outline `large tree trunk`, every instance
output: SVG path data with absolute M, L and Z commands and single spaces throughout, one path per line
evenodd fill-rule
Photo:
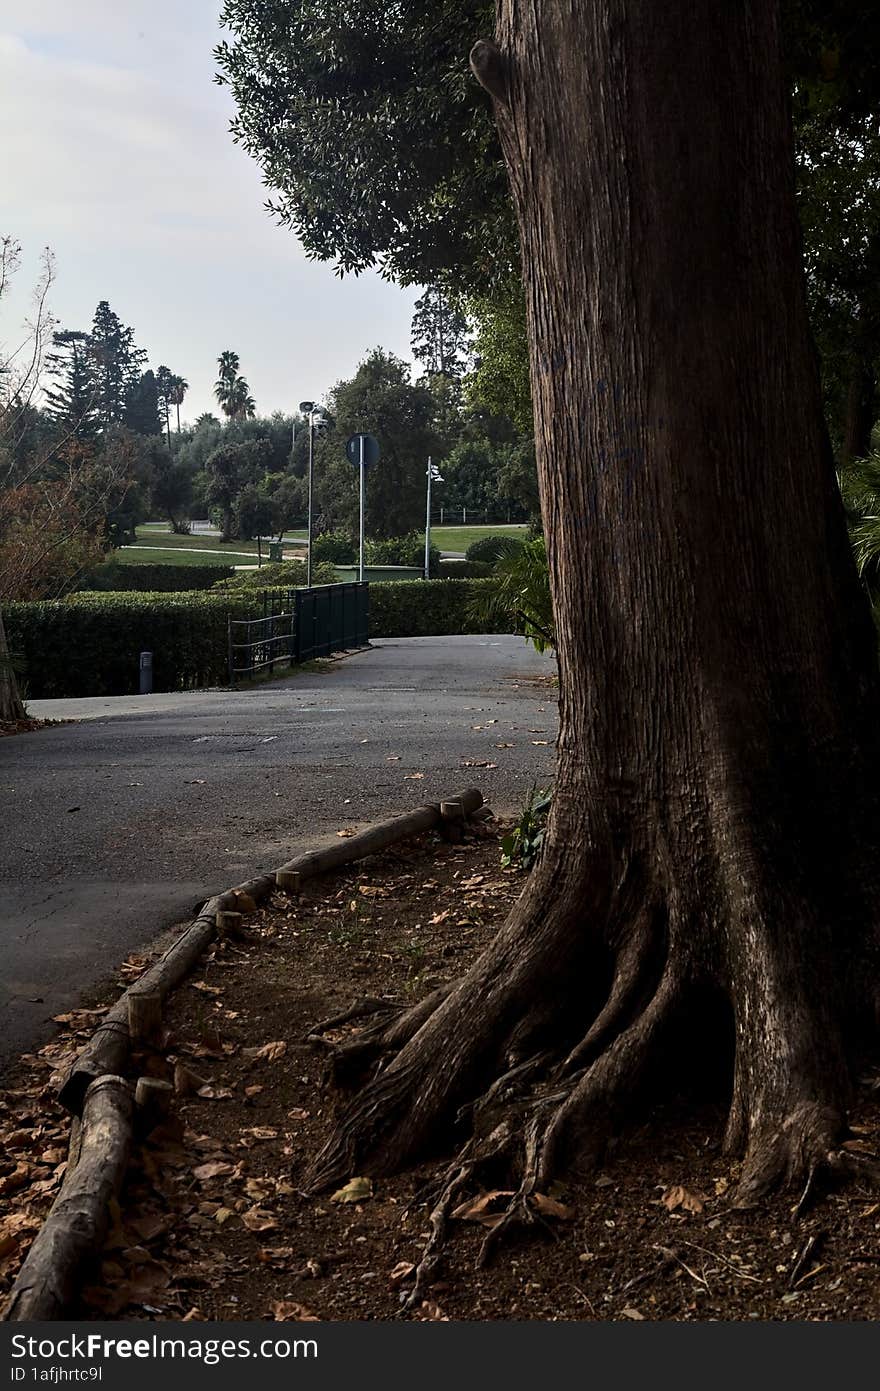
M 685 1056 L 696 1071 L 708 1047 L 732 1058 L 727 1148 L 743 1156 L 741 1201 L 816 1171 L 845 1137 L 847 1094 L 856 1052 L 875 1027 L 878 887 L 878 687 L 875 633 L 850 555 L 808 329 L 776 8 L 769 0 L 571 0 L 501 0 L 497 44 L 478 44 L 471 61 L 493 98 L 521 230 L 542 502 L 558 631 L 561 712 L 556 791 L 545 855 L 497 940 L 454 990 L 343 1050 L 342 1062 L 380 1054 L 383 1066 L 344 1113 L 309 1176 L 316 1188 L 353 1172 L 385 1173 L 451 1134 L 456 1113 L 474 1124 L 455 1182 L 519 1131 L 527 1140 L 523 1190 L 596 1159 L 672 1032 L 691 1031 Z M 710 1016 L 724 1023 L 717 1037 L 705 1033 Z
M 3 620 L 2 610 L 0 613 L 0 722 L 16 722 L 26 718 L 26 711 L 20 696 L 14 671 L 11 664 Z
M 844 461 L 864 458 L 870 454 L 875 412 L 877 383 L 873 363 L 869 354 L 864 350 L 853 361 L 847 394 L 842 455 Z

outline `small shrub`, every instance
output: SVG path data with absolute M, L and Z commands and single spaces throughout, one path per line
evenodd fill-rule
M 312 549 L 313 564 L 322 561 L 339 565 L 355 564 L 358 558 L 357 550 L 347 533 L 335 531 L 325 533 L 313 538 Z
M 367 541 L 365 547 L 365 558 L 368 565 L 384 566 L 389 565 L 414 566 L 423 569 L 425 553 L 425 538 L 423 534 L 412 532 L 405 536 Z M 429 578 L 438 578 L 440 571 L 440 549 L 432 545 L 430 549 L 429 562 Z
M 297 560 L 288 560 L 283 562 L 267 564 L 259 568 L 236 571 L 231 579 L 223 581 L 213 588 L 224 592 L 245 593 L 276 588 L 290 589 L 306 586 L 307 568 L 305 561 Z M 336 582 L 335 566 L 325 561 L 314 564 L 312 576 L 313 585 L 331 584 Z
M 555 649 L 556 642 L 547 557 L 543 538 L 525 542 L 499 538 L 499 554 L 484 588 L 471 600 L 474 620 L 487 624 L 495 631 L 514 631 L 522 633 L 539 652 Z
M 513 547 L 521 546 L 523 542 L 518 539 L 500 535 L 482 537 L 471 543 L 465 554 L 468 561 L 483 562 L 493 565 L 503 554 Z
M 552 791 L 538 789 L 533 787 L 527 799 L 518 823 L 502 839 L 502 867 L 508 867 L 515 864 L 526 870 L 531 868 L 540 855 L 544 842 L 547 817 L 552 801 Z

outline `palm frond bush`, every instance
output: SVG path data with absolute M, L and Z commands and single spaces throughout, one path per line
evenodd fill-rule
M 849 461 L 839 471 L 838 478 L 849 527 L 850 538 L 860 575 L 872 591 L 880 590 L 880 453 L 876 452 L 865 458 Z
M 556 642 L 545 544 L 543 537 L 527 540 L 499 537 L 495 543 L 496 555 L 491 574 L 470 601 L 471 616 L 482 625 L 483 631 L 509 632 L 511 624 L 531 642 L 539 652 L 555 649 Z

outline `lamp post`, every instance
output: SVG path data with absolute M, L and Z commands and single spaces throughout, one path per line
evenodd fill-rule
M 321 408 L 311 401 L 300 402 L 299 411 L 308 416 L 309 434 L 308 471 L 308 516 L 307 587 L 311 587 L 312 579 L 313 504 L 314 439 L 316 423 L 322 416 Z
M 444 482 L 437 466 L 428 457 L 425 545 L 424 579 L 428 580 L 430 576 L 430 552 L 432 484 Z

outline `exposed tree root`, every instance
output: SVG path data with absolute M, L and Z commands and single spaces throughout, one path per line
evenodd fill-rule
M 727 996 L 736 1028 L 736 1063 L 724 1148 L 743 1156 L 742 1176 L 731 1202 L 737 1207 L 753 1205 L 777 1186 L 797 1186 L 803 1211 L 825 1184 L 858 1173 L 862 1181 L 880 1181 L 880 1164 L 840 1148 L 846 1132 L 846 1068 L 842 1030 L 818 991 L 798 993 L 767 951 L 742 952 L 735 966 L 698 963 L 689 945 L 694 921 L 675 895 L 647 889 L 630 863 L 619 876 L 610 903 L 570 879 L 543 860 L 541 890 L 522 900 L 495 941 L 462 980 L 441 988 L 414 1007 L 403 1009 L 386 1000 L 368 1001 L 323 1022 L 308 1037 L 326 1047 L 325 1033 L 356 1018 L 382 1017 L 331 1049 L 335 1080 L 369 1079 L 339 1115 L 335 1129 L 304 1180 L 314 1193 L 361 1172 L 381 1177 L 454 1134 L 461 1145 L 430 1200 L 430 1233 L 403 1311 L 416 1308 L 437 1276 L 453 1210 L 469 1188 L 516 1186 L 506 1209 L 485 1235 L 478 1260 L 485 1265 L 513 1229 L 545 1227 L 540 1200 L 556 1177 L 593 1170 L 656 1071 L 673 1023 L 694 1028 L 693 1049 L 706 1048 L 694 1002 L 709 990 Z M 590 902 L 596 918 L 585 930 L 581 906 Z

